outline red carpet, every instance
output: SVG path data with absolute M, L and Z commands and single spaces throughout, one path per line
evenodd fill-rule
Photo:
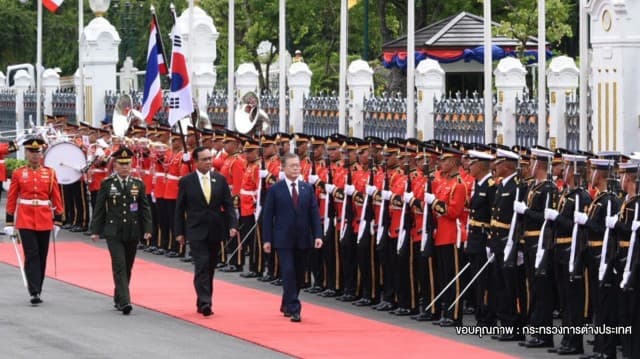
M 293 356 L 307 358 L 362 358 L 398 356 L 399 350 L 403 358 L 423 358 L 427 351 L 431 357 L 444 357 L 463 356 L 467 358 L 510 358 L 507 355 L 393 325 L 388 324 L 303 302 L 302 323 L 291 323 L 279 313 L 280 297 L 272 294 L 216 280 L 215 285 L 214 317 L 205 318 L 195 312 L 195 292 L 192 284 L 193 276 L 191 272 L 167 267 L 155 263 L 137 259 L 134 266 L 131 287 L 133 303 L 141 306 L 267 347 Z M 57 280 L 111 296 L 113 289 L 108 251 L 80 242 L 58 242 L 57 247 Z M 11 244 L 3 243 L 0 247 L 0 261 L 16 266 L 16 258 Z M 50 254 L 47 273 L 53 278 L 52 248 Z M 107 300 L 105 306 L 111 305 Z

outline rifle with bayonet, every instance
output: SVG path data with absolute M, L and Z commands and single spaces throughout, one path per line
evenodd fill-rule
M 388 209 L 388 200 L 385 200 L 383 195 L 380 206 L 380 210 L 378 216 L 377 224 L 378 224 L 376 235 L 376 245 L 381 248 L 384 244 L 382 241 L 388 228 L 389 224 L 389 217 L 387 213 Z M 382 168 L 384 175 L 383 183 L 382 187 L 383 191 L 389 191 L 390 185 L 390 179 L 388 175 L 387 161 L 386 156 L 382 163 Z
M 583 271 L 582 254 L 585 247 L 585 243 L 579 235 L 579 223 L 574 221 L 571 238 L 571 243 L 569 263 L 569 280 L 573 281 L 576 275 L 581 276 Z M 578 168 L 577 161 L 574 161 L 574 182 L 576 189 L 574 205 L 574 219 L 576 214 L 580 212 L 580 208 L 583 203 L 580 203 L 580 196 L 583 190 L 582 187 L 581 174 Z
M 266 196 L 264 196 L 266 189 L 266 178 L 259 178 L 257 191 L 256 192 L 256 205 L 255 218 L 257 222 L 260 216 L 261 212 Z M 260 171 L 266 170 L 266 163 L 264 157 L 264 151 L 262 143 L 262 138 L 259 145 L 260 167 Z
M 348 196 L 346 192 L 347 186 L 352 186 L 352 173 L 349 155 L 349 150 L 345 149 L 344 169 L 347 169 L 347 176 L 345 186 L 345 191 L 343 191 L 344 196 L 341 217 L 341 226 L 339 234 L 339 238 L 340 242 L 342 242 L 347 233 L 352 220 L 352 196 Z
M 425 199 L 422 204 L 423 215 L 422 217 L 421 240 L 420 247 L 421 253 L 423 257 L 428 257 L 432 254 L 432 250 L 433 244 L 431 240 L 431 235 L 432 223 L 429 223 L 431 217 L 429 216 L 430 208 Z M 432 192 L 431 185 L 433 178 L 429 174 L 429 157 L 425 154 L 425 160 L 423 166 L 423 172 L 427 179 L 425 183 L 425 194 Z
M 637 222 L 639 217 L 638 211 L 639 213 L 640 175 L 640 161 L 638 167 L 638 171 L 636 171 L 636 187 L 634 211 L 634 218 L 630 228 L 632 228 L 628 250 L 624 269 L 622 279 L 619 287 L 624 290 L 633 290 L 632 284 L 633 282 L 632 275 L 636 275 L 638 263 L 634 263 L 635 257 L 635 251 L 637 236 L 637 228 L 635 228 L 634 222 Z
M 410 163 L 409 156 L 407 156 L 404 166 L 404 170 L 406 177 L 407 175 L 406 187 L 402 200 L 403 202 L 403 206 L 401 212 L 400 222 L 400 226 L 401 226 L 397 242 L 397 253 L 400 253 L 404 245 L 407 236 L 410 236 L 411 226 L 411 209 L 410 205 L 404 202 L 404 194 L 405 193 L 412 193 L 412 182 L 410 168 Z
M 607 226 L 605 226 L 601 256 L 599 266 L 598 275 L 598 279 L 601 283 L 605 281 L 605 276 L 608 270 L 610 260 L 609 256 L 610 250 L 613 248 L 609 248 L 613 242 L 610 239 L 610 228 Z M 611 196 L 614 195 L 614 190 L 613 183 L 615 179 L 612 178 L 613 174 L 612 165 L 611 161 L 608 166 L 607 187 L 607 196 L 606 217 L 610 217 L 612 213 L 612 205 Z
M 323 232 L 326 239 L 331 222 L 334 222 L 335 216 L 335 204 L 334 199 L 331 193 L 326 193 L 326 198 L 324 204 L 325 206 L 324 210 L 325 216 L 323 226 Z M 333 186 L 333 175 L 330 160 L 327 154 L 325 157 L 325 164 L 328 170 L 327 175 L 327 183 Z
M 514 210 L 510 224 L 507 239 L 504 250 L 504 268 L 514 268 L 517 263 L 517 237 L 516 239 L 518 224 L 522 222 L 520 215 Z M 518 159 L 517 172 L 514 180 L 516 183 L 516 190 L 514 198 L 514 201 L 521 201 L 521 198 L 525 191 L 526 182 L 522 180 L 522 164 L 520 159 Z
M 535 274 L 539 276 L 544 276 L 547 274 L 548 264 L 548 254 L 552 244 L 553 232 L 549 225 L 549 221 L 545 219 L 540 230 L 539 238 L 538 238 L 536 255 L 534 267 L 535 267 Z M 547 162 L 548 167 L 547 170 L 547 177 L 545 186 L 547 186 L 547 191 L 545 205 L 545 210 L 553 207 L 555 192 L 555 185 L 552 176 L 552 162 L 550 157 Z
M 356 243 L 359 244 L 365 232 L 368 228 L 368 224 L 372 222 L 373 216 L 373 207 L 371 204 L 370 198 L 365 186 L 365 195 L 360 219 L 359 226 Z M 372 154 L 370 154 L 369 161 L 369 177 L 367 182 L 368 186 L 373 186 L 374 172 L 374 159 Z

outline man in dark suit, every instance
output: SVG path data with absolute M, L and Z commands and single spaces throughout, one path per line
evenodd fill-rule
M 301 170 L 299 156 L 292 154 L 285 154 L 282 159 L 282 167 L 285 175 L 285 179 L 273 185 L 268 192 L 263 211 L 263 229 L 264 243 L 263 248 L 266 253 L 270 253 L 272 245 L 277 249 L 280 261 L 280 270 L 283 283 L 283 292 L 281 310 L 285 317 L 291 317 L 291 322 L 300 322 L 301 303 L 298 298 L 300 287 L 304 284 L 306 265 L 311 248 L 322 248 L 322 232 L 317 202 L 313 187 L 299 178 Z
M 226 224 L 228 222 L 230 238 L 238 235 L 237 227 L 238 221 L 235 212 L 228 183 L 222 175 L 211 170 L 212 164 L 212 156 L 210 150 L 203 147 L 199 147 L 193 150 L 193 157 L 197 170 L 182 178 L 179 183 L 178 197 L 176 202 L 174 230 L 178 243 L 185 244 L 185 236 L 189 241 L 195 269 L 194 284 L 197 296 L 197 311 L 205 316 L 213 315 L 212 306 L 213 282 L 214 272 L 219 256 L 220 242 L 226 235 Z
M 141 238 L 150 239 L 153 226 L 150 205 L 146 195 L 144 183 L 138 178 L 130 177 L 131 163 L 134 153 L 125 146 L 113 153 L 115 174 L 102 181 L 100 190 L 98 191 L 91 229 L 92 234 L 91 238 L 95 243 L 102 235 L 106 240 L 111 257 L 113 277 L 115 286 L 114 299 L 115 307 L 125 315 L 129 314 L 132 309 L 130 298 L 129 286 L 132 268 L 135 258 L 137 246 Z

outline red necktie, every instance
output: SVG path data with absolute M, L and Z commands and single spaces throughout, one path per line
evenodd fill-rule
M 298 193 L 296 189 L 296 183 L 294 182 L 291 183 L 292 189 L 292 198 L 294 206 L 295 207 L 297 207 L 298 201 Z

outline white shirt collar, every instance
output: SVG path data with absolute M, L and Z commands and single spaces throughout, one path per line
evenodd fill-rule
M 204 176 L 208 179 L 210 179 L 210 171 L 209 171 L 206 173 L 202 173 L 198 170 L 196 170 L 199 179 L 202 179 L 203 175 Z
M 481 180 L 477 182 L 478 186 L 484 185 L 483 184 L 487 179 L 491 177 L 491 172 L 488 172 Z
M 506 186 L 506 185 L 510 179 L 514 177 L 517 173 L 515 172 L 510 175 L 502 179 L 501 183 L 505 186 Z

